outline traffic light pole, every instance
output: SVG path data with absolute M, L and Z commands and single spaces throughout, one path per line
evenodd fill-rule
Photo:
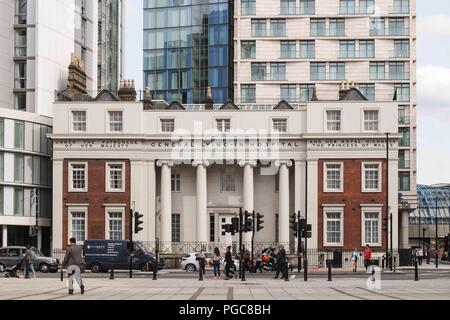
M 302 240 L 300 231 L 301 231 L 300 223 L 298 223 L 297 228 L 297 236 L 298 234 L 297 241 L 297 246 L 298 264 L 298 273 L 302 272 L 301 271 L 301 240 Z M 298 220 L 299 222 L 301 218 L 301 214 L 299 210 L 298 215 Z
M 133 239 L 133 209 L 130 209 L 130 214 L 129 233 L 129 239 L 130 243 L 129 248 L 129 277 L 131 280 L 132 276 L 133 260 L 133 254 L 132 250 L 133 242 L 132 237 Z
M 239 277 L 242 278 L 242 255 L 243 257 L 242 242 L 243 224 L 243 215 L 242 208 L 240 209 L 239 218 L 239 263 Z
M 394 258 L 393 249 L 393 215 L 394 214 L 390 213 L 390 255 L 390 271 L 393 271 Z
M 257 222 L 256 219 L 256 213 L 257 212 L 253 211 L 253 225 L 252 229 L 251 246 L 251 254 L 252 268 L 254 265 L 254 239 L 255 233 L 257 228 L 256 227 Z

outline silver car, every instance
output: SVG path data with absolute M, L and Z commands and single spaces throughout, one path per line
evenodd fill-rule
M 26 251 L 26 247 L 13 246 L 9 247 L 4 247 L 0 248 L 0 272 L 4 272 L 7 267 L 11 267 L 18 264 L 22 262 L 24 256 Z M 33 265 L 36 271 L 40 270 L 39 271 L 44 273 L 51 272 L 58 272 L 59 261 L 52 257 L 47 257 L 38 250 L 34 248 L 31 248 L 34 254 Z

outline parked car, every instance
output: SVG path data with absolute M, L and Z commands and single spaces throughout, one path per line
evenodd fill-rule
M 22 262 L 27 247 L 15 246 L 5 247 L 0 248 L 0 272 L 4 272 L 5 269 L 13 266 L 18 265 Z M 58 272 L 59 260 L 52 257 L 47 257 L 38 250 L 34 248 L 32 248 L 35 258 L 33 262 L 34 269 L 44 273 L 51 272 Z
M 192 252 L 191 254 L 187 255 L 185 255 L 182 259 L 181 265 L 181 269 L 185 270 L 188 272 L 193 272 L 197 271 L 199 267 L 199 263 L 196 259 L 200 252 Z M 204 269 L 213 269 L 212 265 L 212 261 L 213 253 L 211 252 L 204 252 L 203 255 L 205 256 L 206 260 L 206 268 Z M 234 259 L 234 264 L 232 268 L 233 272 L 239 269 L 239 260 Z M 222 260 L 222 265 L 224 261 Z
M 123 240 L 86 240 L 84 243 L 84 256 L 87 269 L 95 273 L 102 272 L 107 272 L 112 269 L 117 270 L 129 270 L 130 266 L 129 257 L 129 241 Z M 144 247 L 138 242 L 133 241 L 133 263 L 132 265 L 134 270 L 149 271 L 153 271 L 153 263 L 156 257 L 153 253 L 146 251 Z M 164 269 L 164 262 L 161 258 L 158 264 L 158 270 Z

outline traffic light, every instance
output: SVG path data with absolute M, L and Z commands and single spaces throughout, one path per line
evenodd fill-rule
M 138 213 L 140 212 L 135 212 L 134 215 L 134 230 L 135 234 L 137 234 L 141 231 L 143 230 L 143 228 L 139 226 L 144 223 L 140 219 L 145 215 Z
M 257 218 L 256 229 L 257 232 L 261 231 L 264 227 L 264 225 L 263 227 L 264 221 L 262 220 L 264 217 L 265 216 L 259 213 L 257 213 L 257 217 L 255 218 Z
M 389 222 L 388 223 L 388 218 L 384 218 L 383 220 L 382 227 L 383 227 L 383 231 L 388 232 Z
M 253 220 L 251 219 L 252 213 L 245 211 L 244 216 L 244 232 L 252 232 L 253 230 Z
M 296 221 L 296 215 L 295 213 L 291 216 L 290 217 L 290 229 L 294 231 L 293 234 L 294 237 L 297 238 L 298 238 L 298 223 Z
M 234 235 L 234 234 L 239 232 L 239 218 L 235 217 L 237 218 L 232 218 L 232 233 L 230 234 Z
M 306 219 L 301 219 L 299 220 L 300 228 L 301 231 L 305 231 L 307 228 Z
M 230 234 L 234 235 L 234 232 L 232 224 L 224 224 L 226 225 L 222 225 L 222 228 L 225 233 L 232 233 Z

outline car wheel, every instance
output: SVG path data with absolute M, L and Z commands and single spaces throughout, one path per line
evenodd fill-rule
M 39 265 L 39 271 L 42 273 L 48 273 L 49 271 L 49 265 L 45 264 L 47 263 L 43 263 Z
M 3 273 L 5 269 L 5 266 L 2 264 L 0 264 L 0 273 Z
M 102 269 L 101 265 L 97 263 L 93 263 L 92 265 L 91 263 L 90 269 L 92 273 L 98 273 L 102 271 Z
M 196 266 L 193 264 L 188 264 L 185 268 L 186 271 L 189 272 L 195 272 L 196 270 Z

